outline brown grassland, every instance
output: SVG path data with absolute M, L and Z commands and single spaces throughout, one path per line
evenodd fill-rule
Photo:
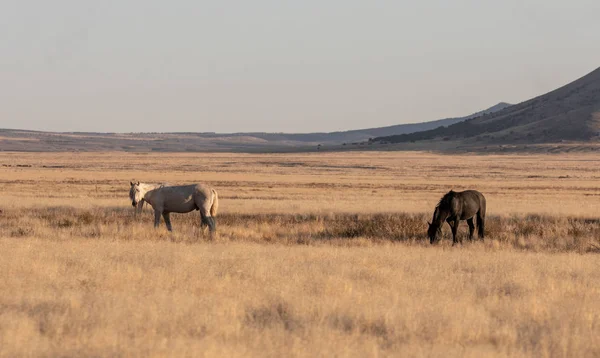
M 474 356 L 600 357 L 600 157 L 591 154 L 529 155 L 449 155 L 377 152 L 250 155 L 246 154 L 0 153 L 0 348 L 1 357 L 37 356 L 58 357 L 103 356 Z M 149 182 L 209 183 L 220 192 L 219 234 L 213 241 L 200 229 L 198 212 L 173 216 L 174 233 L 153 228 L 150 208 L 135 218 L 127 194 L 131 178 Z M 450 189 L 459 190 L 478 189 L 488 198 L 487 239 L 451 248 L 448 226 L 442 243 L 430 247 L 424 231 L 439 198 Z M 467 228 L 463 221 L 458 235 L 466 236 Z

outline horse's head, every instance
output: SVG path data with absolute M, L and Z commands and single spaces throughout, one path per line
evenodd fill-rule
M 430 244 L 434 244 L 437 240 L 440 235 L 441 237 L 441 226 L 432 224 L 428 222 L 428 230 L 427 232 L 430 239 Z
M 129 196 L 132 202 L 132 207 L 136 207 L 141 200 L 142 202 L 145 193 L 143 193 L 140 187 L 140 182 L 138 181 L 131 181 L 130 184 L 131 185 L 130 189 Z

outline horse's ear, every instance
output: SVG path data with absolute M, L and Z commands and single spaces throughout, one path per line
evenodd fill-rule
M 134 183 L 134 181 L 130 181 L 130 185 L 132 186 L 136 185 Z
M 139 180 L 136 185 L 140 185 L 140 184 Z

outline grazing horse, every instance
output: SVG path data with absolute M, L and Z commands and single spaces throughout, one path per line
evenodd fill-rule
M 136 211 L 141 209 L 145 201 L 153 207 L 155 215 L 155 227 L 159 227 L 161 215 L 163 217 L 168 230 L 172 232 L 172 227 L 169 214 L 172 212 L 179 213 L 187 213 L 196 210 L 200 210 L 201 220 L 201 227 L 208 226 L 212 235 L 216 230 L 215 218 L 217 214 L 218 204 L 218 195 L 216 190 L 202 184 L 198 184 L 175 186 L 164 184 L 149 184 L 131 181 L 129 196 Z
M 429 223 L 428 234 L 431 244 L 435 243 L 441 234 L 441 227 L 446 220 L 452 229 L 453 241 L 453 245 L 457 243 L 457 231 L 460 220 L 466 220 L 469 226 L 469 239 L 473 240 L 474 227 L 473 218 L 477 216 L 478 237 L 483 240 L 484 234 L 486 207 L 486 199 L 480 192 L 473 190 L 468 190 L 460 192 L 450 191 L 442 197 L 435 209 L 431 223 Z M 460 242 L 462 245 L 462 238 Z

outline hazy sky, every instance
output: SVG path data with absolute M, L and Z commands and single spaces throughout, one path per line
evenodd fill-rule
M 600 0 L 447 0 L 413 1 L 350 0 L 156 1 L 93 1 L 69 0 L 47 1 L 0 1 L 0 127 L 60 131 L 214 131 L 218 132 L 263 131 L 305 132 L 343 130 L 424 121 L 469 114 L 503 101 L 515 103 L 543 93 L 580 77 L 600 66 Z

